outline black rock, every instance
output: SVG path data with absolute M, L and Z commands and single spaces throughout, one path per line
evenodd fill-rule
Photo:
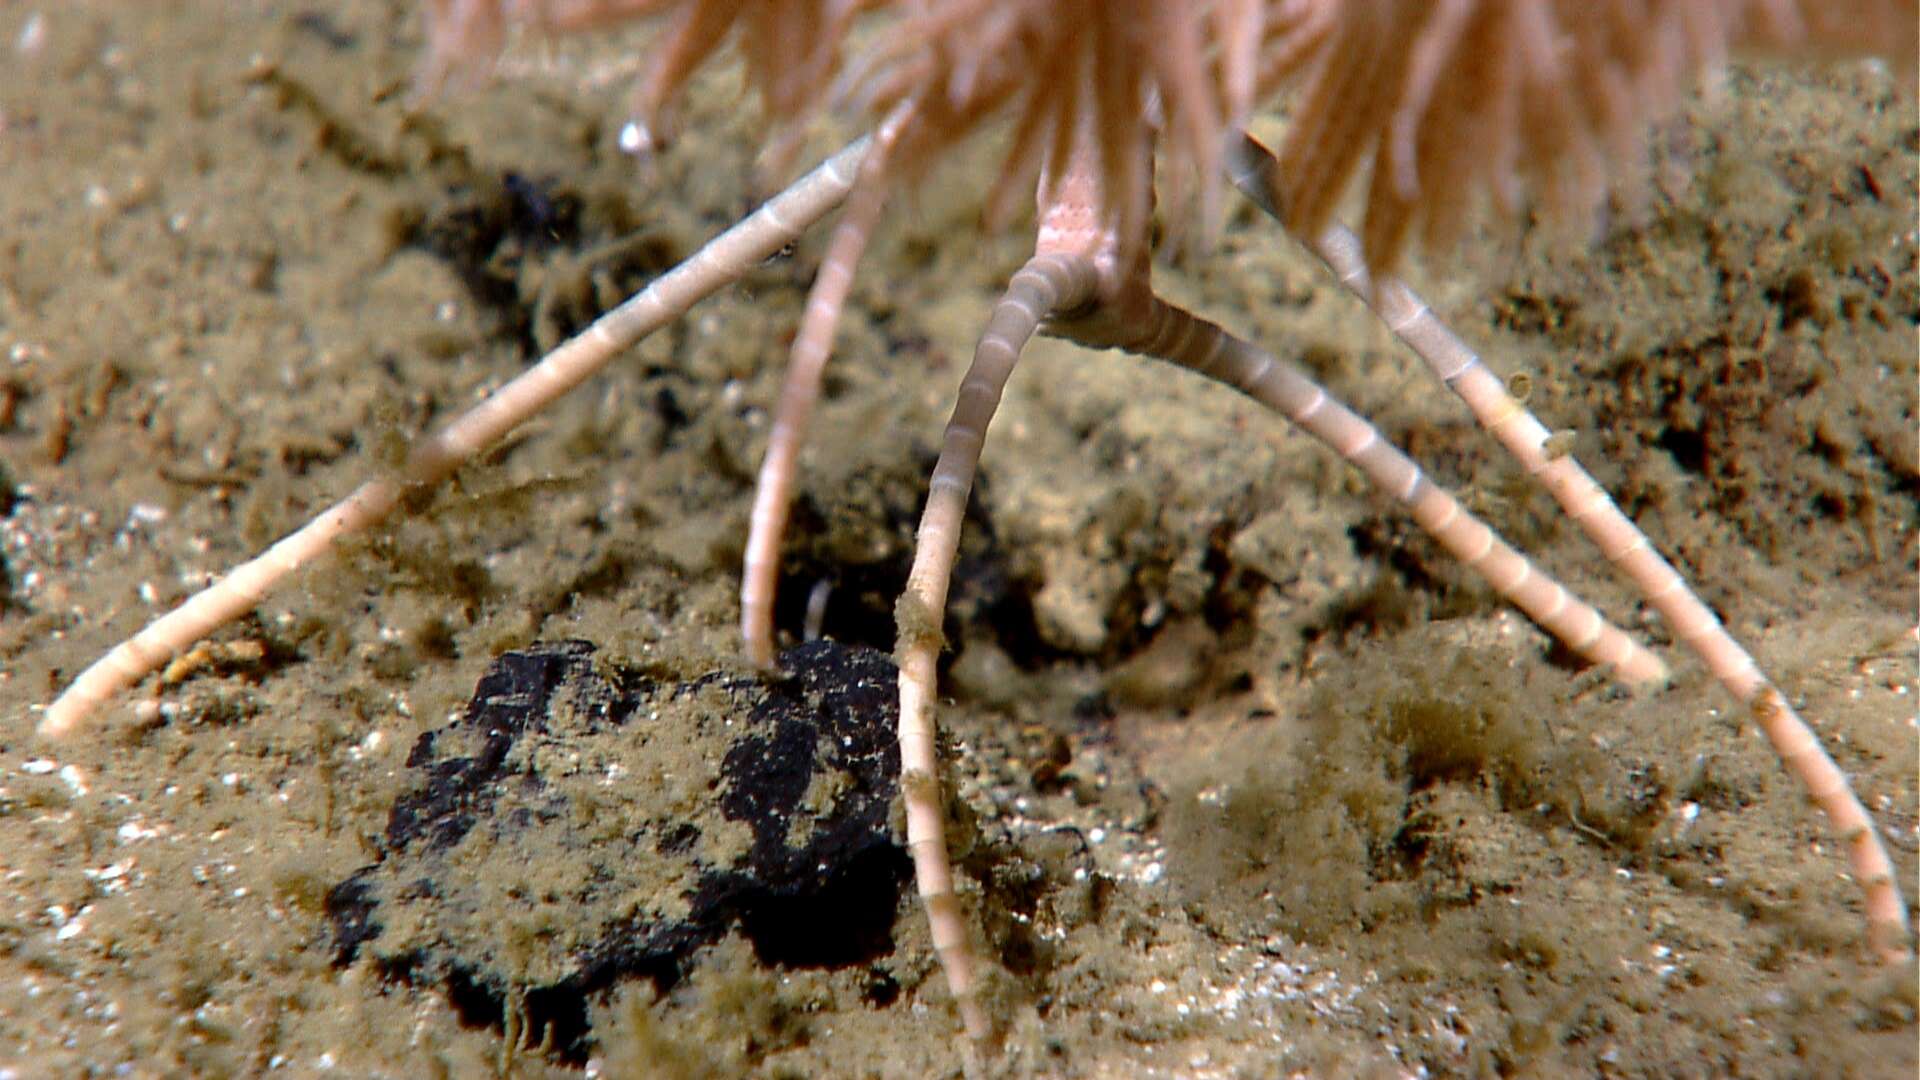
M 716 673 L 673 685 L 594 662 L 592 644 L 570 640 L 503 655 L 487 670 L 461 720 L 421 736 L 406 762 L 414 777 L 391 811 L 380 860 L 334 888 L 327 897 L 338 964 L 368 956 L 389 977 L 445 988 L 468 1022 L 499 1026 L 516 996 L 530 1030 L 547 1032 L 563 1059 L 584 1057 L 588 996 L 626 978 L 649 977 L 665 990 L 680 978 L 694 952 L 738 926 L 768 964 L 828 967 L 867 963 L 891 949 L 892 921 L 912 866 L 888 821 L 898 782 L 896 672 L 877 651 L 817 641 L 788 652 L 780 662 L 792 677 L 780 682 Z

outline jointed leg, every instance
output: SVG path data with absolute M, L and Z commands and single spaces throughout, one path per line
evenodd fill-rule
M 1359 468 L 1374 485 L 1406 505 L 1417 523 L 1455 556 L 1479 574 L 1503 596 L 1573 650 L 1592 662 L 1610 665 L 1625 681 L 1640 682 L 1664 678 L 1665 665 L 1589 605 L 1539 570 L 1466 509 L 1363 418 L 1333 397 L 1302 369 L 1233 336 L 1217 326 L 1153 296 L 1147 309 L 1120 321 L 1104 310 L 1077 321 L 1050 324 L 1048 331 L 1097 348 L 1115 347 L 1174 363 L 1232 386 L 1275 410 Z
M 1504 384 L 1401 281 L 1385 277 L 1370 287 L 1352 234 L 1336 226 L 1314 245 L 1341 279 L 1362 296 L 1370 294 L 1375 311 L 1471 409 L 1479 422 L 1501 442 L 1668 624 L 1677 638 L 1699 657 L 1716 680 L 1747 707 L 1791 773 L 1800 778 L 1846 844 L 1852 872 L 1864 891 L 1870 945 L 1885 962 L 1901 962 L 1911 955 L 1905 905 L 1893 875 L 1893 867 L 1872 822 L 1836 764 L 1755 661 L 1647 538 L 1571 454 L 1548 452 L 1546 427 L 1506 391 Z
M 1097 298 L 1099 274 L 1086 256 L 1041 254 L 1023 266 L 996 307 L 963 381 L 932 478 L 905 594 L 897 607 L 901 753 L 910 851 L 937 952 L 970 1036 L 982 1038 L 991 1026 L 978 1001 L 974 957 L 947 856 L 933 715 L 941 625 L 962 522 L 987 428 L 1021 349 L 1043 319 L 1049 332 L 1099 348 L 1121 347 L 1179 364 L 1227 383 L 1278 410 L 1359 467 L 1376 484 L 1406 502 L 1421 525 L 1535 619 L 1594 661 L 1611 664 L 1627 678 L 1657 677 L 1659 662 L 1596 611 L 1532 568 L 1359 417 L 1312 382 L 1303 372 L 1154 297 L 1145 310 L 1129 304 L 1125 321 L 1103 306 L 1084 311 Z
M 1864 891 L 1871 947 L 1886 962 L 1900 962 L 1912 955 L 1904 901 L 1893 877 L 1893 867 L 1873 824 L 1836 764 L 1753 659 L 1614 501 L 1571 455 L 1548 450 L 1549 430 L 1519 402 L 1466 344 L 1451 332 L 1407 285 L 1395 278 L 1371 276 L 1353 233 L 1335 223 L 1309 245 L 1343 284 L 1366 303 L 1467 404 L 1482 427 L 1494 435 L 1633 585 L 1723 686 L 1747 707 L 1790 771 L 1800 778 L 1846 844 L 1852 871 Z M 1234 186 L 1279 221 L 1277 160 L 1258 142 L 1243 134 L 1230 139 L 1226 166 Z
M 1048 331 L 1098 348 L 1122 347 L 1180 364 L 1235 386 L 1278 410 L 1356 464 L 1370 479 L 1409 505 L 1418 522 L 1516 604 L 1582 654 L 1613 666 L 1630 680 L 1659 677 L 1660 663 L 1594 610 L 1543 575 L 1438 487 L 1363 420 L 1293 367 L 1266 355 L 1153 296 L 1145 252 L 1126 254 L 1103 207 L 1104 194 L 1083 141 L 1060 174 L 1042 178 L 1036 255 L 1016 274 L 994 310 L 964 379 L 930 485 L 907 588 L 896 610 L 901 697 L 899 725 L 909 844 L 934 943 L 969 1034 L 979 1040 L 991 1027 L 977 997 L 975 960 L 947 858 L 933 714 L 941 625 L 962 522 L 987 428 L 1022 347 L 1044 320 Z
M 606 365 L 615 356 L 790 243 L 845 198 L 868 152 L 869 138 L 861 137 L 624 303 L 608 313 L 470 411 L 414 446 L 398 475 L 373 479 L 299 529 L 152 623 L 93 663 L 47 709 L 39 724 L 40 734 L 54 738 L 67 733 L 96 709 L 223 624 L 251 610 L 278 581 L 347 536 L 385 520 L 407 491 L 439 483 L 467 460 L 494 443 L 520 423 Z
M 907 587 L 897 607 L 902 788 L 907 814 L 908 845 L 914 861 L 919 895 L 928 915 L 934 945 L 969 1035 L 978 1040 L 989 1033 L 989 1021 L 977 998 L 974 957 L 968 935 L 968 923 L 953 887 L 944 833 L 944 813 L 939 789 L 936 732 L 932 711 L 937 698 L 936 663 L 942 643 L 941 624 L 962 524 L 987 427 L 1022 348 L 1044 318 L 1082 306 L 1093 298 L 1098 277 L 1091 261 L 1083 256 L 1036 254 L 1014 277 L 995 308 L 962 383 L 931 480 Z
M 779 551 L 790 512 L 800 449 L 815 406 L 840 315 L 860 257 L 886 202 L 886 164 L 891 146 L 908 115 L 904 107 L 872 137 L 876 143 L 863 164 L 843 216 L 836 227 L 809 294 L 799 330 L 792 345 L 755 492 L 741 584 L 741 629 L 749 660 L 763 670 L 774 667 L 772 616 L 778 576 Z

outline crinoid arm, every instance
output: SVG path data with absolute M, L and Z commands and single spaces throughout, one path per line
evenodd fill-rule
M 778 576 L 780 550 L 790 512 L 803 442 L 818 400 L 841 313 L 861 257 L 886 205 L 888 190 L 887 164 L 890 150 L 912 113 L 904 103 L 876 131 L 868 154 L 809 291 L 800 326 L 791 348 L 758 477 L 743 564 L 740 602 L 742 635 L 749 660 L 762 670 L 774 667 L 773 608 Z
M 934 946 L 969 1035 L 978 1040 L 990 1035 L 991 1022 L 978 998 L 977 960 L 969 938 L 969 921 L 954 889 L 945 836 L 945 816 L 940 791 L 934 704 L 938 698 L 936 664 L 942 643 L 940 627 L 958 549 L 960 531 L 988 427 L 1022 349 L 1045 317 L 1078 308 L 1094 296 L 1098 275 L 1090 258 L 1066 254 L 1038 254 L 1013 276 L 981 335 L 946 428 L 917 535 L 913 565 L 896 614 L 901 705 L 899 731 L 909 849 L 914 862 L 919 895 L 930 922 Z
M 435 485 L 557 398 L 600 370 L 625 350 L 793 241 L 845 198 L 869 151 L 870 139 L 864 136 L 839 152 L 665 274 L 448 425 L 414 445 L 398 474 L 372 479 L 258 556 L 239 566 L 95 661 L 45 710 L 37 729 L 46 738 L 67 735 L 117 696 L 222 625 L 250 612 L 273 587 L 300 567 L 331 550 L 343 538 L 371 527 L 390 515 L 408 492 Z
M 1505 383 L 1398 277 L 1369 272 L 1358 237 L 1334 221 L 1306 244 L 1348 290 L 1361 299 L 1470 409 L 1478 421 L 1555 501 L 1726 689 L 1750 711 L 1789 771 L 1799 778 L 1845 842 L 1852 872 L 1864 892 L 1871 947 L 1884 962 L 1899 963 L 1913 956 L 1905 903 L 1893 874 L 1893 866 L 1873 822 L 1837 765 L 1753 658 L 1638 527 L 1571 454 L 1549 450 L 1549 429 L 1507 390 Z M 1275 220 L 1284 220 L 1279 161 L 1249 135 L 1230 136 L 1226 159 L 1229 178 L 1240 191 Z
M 1176 364 L 1230 386 L 1275 410 L 1360 470 L 1375 487 L 1402 503 L 1421 528 L 1542 627 L 1588 661 L 1609 666 L 1626 682 L 1646 682 L 1665 678 L 1666 665 L 1589 604 L 1552 579 L 1477 518 L 1368 422 L 1295 364 L 1271 354 L 1155 296 L 1148 309 L 1119 322 L 1105 312 L 1051 326 L 1048 331 L 1092 347 L 1115 347 Z

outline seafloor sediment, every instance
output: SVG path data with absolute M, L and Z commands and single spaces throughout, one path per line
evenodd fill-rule
M 68 743 L 35 740 L 32 708 L 116 640 L 391 462 L 407 436 L 451 415 L 754 204 L 754 121 L 725 71 L 700 83 L 681 138 L 646 170 L 613 149 L 635 52 L 616 39 L 516 46 L 492 87 L 405 109 L 419 35 L 411 11 L 359 0 L 318 8 L 86 2 L 0 11 L 0 403 L 0 1069 L 15 1075 L 413 1074 L 417 1069 L 668 1075 L 935 1075 L 959 1070 L 955 1024 L 910 894 L 868 949 L 770 957 L 747 930 L 719 928 L 680 964 L 595 993 L 580 1057 L 567 1056 L 522 994 L 563 898 L 536 850 L 499 889 L 501 940 L 478 938 L 499 1010 L 368 951 L 342 966 L 327 897 L 381 858 L 421 734 L 446 728 L 497 656 L 539 642 L 588 639 L 606 666 L 667 687 L 746 678 L 734 639 L 736 573 L 767 412 L 820 243 L 806 240 L 638 348 L 402 520 L 312 570 Z M 1016 375 L 990 441 L 955 590 L 945 684 L 959 847 L 1014 1072 L 1067 1076 L 1340 1074 L 1915 1075 L 1914 975 L 1866 962 L 1858 895 L 1833 837 L 1740 711 L 1651 625 L 1594 554 L 1356 304 L 1264 220 L 1236 207 L 1215 250 L 1158 271 L 1172 295 L 1312 367 L 1507 534 L 1673 659 L 1672 687 L 1631 695 L 1570 664 L 1328 453 L 1229 393 L 1146 363 L 1042 342 Z M 1882 828 L 1911 896 L 1920 823 L 1915 716 L 1916 123 L 1887 73 L 1859 63 L 1805 71 L 1735 70 L 1715 97 L 1655 134 L 1644 182 L 1591 237 L 1489 233 L 1410 275 L 1574 447 L 1811 717 Z M 778 619 L 796 635 L 809 589 L 826 582 L 828 636 L 884 649 L 938 428 L 989 301 L 1028 243 L 978 227 L 984 149 L 901 201 L 856 284 L 804 473 Z M 726 833 L 721 803 L 664 779 L 624 788 L 584 824 L 621 841 L 614 813 Z M 606 891 L 660 892 L 595 857 Z M 815 906 L 794 934 L 847 934 Z M 554 736 L 539 767 L 565 773 L 570 743 Z

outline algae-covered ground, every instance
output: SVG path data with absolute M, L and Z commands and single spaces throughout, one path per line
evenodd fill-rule
M 958 1074 L 964 1055 L 911 888 L 888 917 L 796 905 L 785 939 L 867 941 L 858 949 L 770 950 L 763 915 L 719 925 L 678 960 L 589 994 L 590 1029 L 569 1043 L 530 993 L 567 910 L 559 859 L 606 895 L 673 896 L 618 850 L 509 851 L 458 898 L 478 983 L 338 949 L 339 885 L 392 857 L 391 809 L 422 783 L 416 743 L 456 719 L 495 657 L 542 641 L 591 640 L 599 665 L 650 686 L 744 686 L 734 597 L 753 482 L 785 351 L 823 244 L 816 233 L 635 349 L 396 522 L 311 569 L 67 742 L 35 738 L 36 708 L 119 638 L 396 460 L 408 437 L 445 420 L 742 214 L 765 192 L 757 117 L 728 70 L 700 82 L 673 144 L 644 168 L 615 149 L 637 41 L 517 42 L 493 83 L 408 107 L 420 35 L 412 5 L 84 2 L 0 6 L 0 1052 L 0 1075 L 360 1075 L 916 1076 Z M 1914 1076 L 1916 969 L 1873 965 L 1840 846 L 1753 726 L 1386 331 L 1270 224 L 1236 205 L 1214 249 L 1158 271 L 1166 292 L 1312 368 L 1498 527 L 1672 660 L 1670 687 L 1630 693 L 1567 660 L 1326 450 L 1231 393 L 1159 366 L 1043 341 L 1030 351 L 993 429 L 957 578 L 943 675 L 961 869 L 1006 1045 L 991 1070 L 1054 1076 L 1535 1075 Z M 1802 708 L 1878 822 L 1911 898 L 1920 836 L 1920 733 L 1916 733 L 1916 153 L 1916 106 L 1885 69 L 1851 62 L 1813 70 L 1735 69 L 1706 100 L 1650 136 L 1650 165 L 1595 229 L 1489 231 L 1411 271 L 1436 308 L 1510 376 Z M 797 641 L 809 594 L 824 590 L 827 636 L 886 649 L 933 446 L 987 305 L 1030 241 L 982 230 L 978 193 L 997 162 L 979 146 L 898 200 L 855 285 L 805 465 L 782 577 L 781 633 Z M 590 757 L 619 813 L 725 836 L 715 781 L 665 727 L 629 744 L 596 727 Z M 735 723 L 728 693 L 685 694 L 658 718 L 702 731 Z M 543 767 L 577 773 L 586 750 L 549 731 Z M 587 819 L 608 846 L 631 841 L 606 812 Z

